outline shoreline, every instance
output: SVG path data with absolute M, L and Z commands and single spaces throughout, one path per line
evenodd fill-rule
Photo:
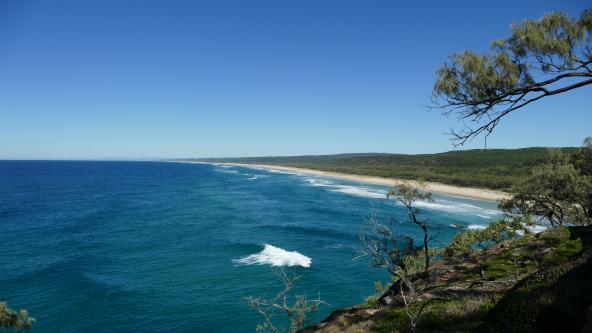
M 262 164 L 228 163 L 190 162 L 185 162 L 188 163 L 226 165 L 267 169 L 292 172 L 317 176 L 358 182 L 379 185 L 394 186 L 406 183 L 419 189 L 435 193 L 489 201 L 496 201 L 510 197 L 509 193 L 501 191 L 479 188 L 474 188 L 449 185 L 433 182 L 422 182 L 411 180 L 360 175 L 316 170 L 312 169 L 272 165 Z

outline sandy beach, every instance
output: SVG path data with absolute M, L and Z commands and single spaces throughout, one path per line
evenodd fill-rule
M 273 165 L 249 164 L 231 163 L 210 163 L 212 164 L 235 165 L 233 166 L 253 167 L 278 170 L 318 176 L 359 182 L 371 184 L 391 186 L 398 185 L 406 183 L 423 190 L 430 192 L 483 200 L 497 201 L 501 199 L 509 198 L 511 195 L 505 192 L 487 189 L 477 188 L 462 187 L 432 182 L 421 182 L 409 180 L 350 174 L 333 172 L 329 172 L 303 168 L 299 168 Z

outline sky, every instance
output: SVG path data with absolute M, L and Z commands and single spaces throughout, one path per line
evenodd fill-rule
M 508 36 L 511 23 L 527 18 L 538 18 L 550 11 L 563 11 L 574 17 L 592 3 L 585 1 L 423 1 L 269 0 L 164 1 L 150 0 L 42 1 L 4 0 L 0 2 L 0 159 L 120 159 L 288 155 L 363 152 L 428 153 L 454 150 L 445 132 L 462 125 L 455 117 L 444 117 L 437 111 L 429 110 L 436 69 L 453 53 L 467 49 L 487 51 L 492 40 Z M 577 146 L 592 133 L 592 86 L 544 99 L 505 118 L 487 142 L 489 148 L 512 148 L 534 146 Z M 483 148 L 482 138 L 462 148 Z

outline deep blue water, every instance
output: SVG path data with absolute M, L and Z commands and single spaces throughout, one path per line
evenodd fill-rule
M 333 309 L 358 303 L 373 292 L 374 281 L 388 278 L 381 270 L 370 268 L 367 260 L 351 260 L 359 244 L 358 235 L 361 223 L 372 214 L 385 220 L 405 217 L 402 208 L 383 198 L 385 188 L 334 180 L 239 167 L 157 162 L 72 162 L 50 161 L 0 161 L 0 300 L 8 301 L 12 308 L 27 308 L 36 319 L 33 332 L 252 332 L 260 318 L 240 298 L 250 295 L 270 296 L 280 287 L 270 265 L 245 265 L 235 260 L 262 252 L 264 244 L 299 253 L 313 260 L 309 268 L 301 268 L 302 278 L 296 291 L 320 296 L 333 307 L 323 308 L 311 320 L 320 320 Z M 431 220 L 432 232 L 437 235 L 434 245 L 446 243 L 458 230 L 449 224 L 486 225 L 495 215 L 495 203 L 436 195 L 436 203 L 419 206 Z M 413 225 L 403 224 L 397 227 L 401 234 L 419 235 Z

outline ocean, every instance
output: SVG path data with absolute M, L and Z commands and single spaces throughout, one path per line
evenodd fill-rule
M 277 266 L 287 266 L 301 273 L 295 292 L 320 297 L 329 304 L 310 317 L 311 322 L 321 320 L 335 309 L 360 303 L 374 292 L 374 281 L 388 281 L 388 275 L 380 269 L 370 267 L 368 258 L 353 260 L 361 246 L 358 236 L 362 222 L 372 216 L 386 222 L 392 219 L 404 221 L 406 214 L 402 207 L 385 198 L 385 187 L 274 170 L 202 164 L 160 162 L 63 161 L 0 161 L 0 301 L 7 301 L 11 308 L 27 308 L 36 321 L 31 332 L 252 332 L 261 318 L 242 299 L 248 295 L 272 297 L 282 286 L 273 272 Z M 481 229 L 499 216 L 496 203 L 435 194 L 435 203 L 419 202 L 418 206 L 430 221 L 430 231 L 434 236 L 433 246 L 443 246 L 460 230 L 455 225 Z M 417 226 L 397 223 L 397 234 L 420 237 Z

